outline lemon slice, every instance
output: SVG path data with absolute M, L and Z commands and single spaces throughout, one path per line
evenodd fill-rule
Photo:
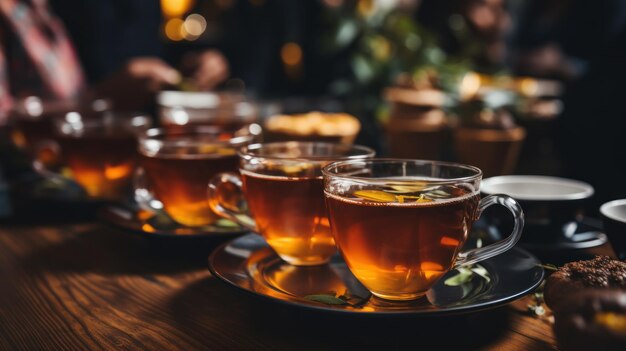
M 395 195 L 379 190 L 359 190 L 354 192 L 354 195 L 360 198 L 371 201 L 380 202 L 394 202 L 398 200 Z

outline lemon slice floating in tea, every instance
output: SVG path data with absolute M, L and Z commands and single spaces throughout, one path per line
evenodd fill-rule
M 384 191 L 378 190 L 359 190 L 354 192 L 354 195 L 365 200 L 379 202 L 397 202 L 401 203 L 414 202 L 420 203 L 431 202 L 435 200 L 425 197 L 422 193 L 418 196 L 406 195 L 397 195 L 389 193 Z
M 397 201 L 396 195 L 379 190 L 359 190 L 354 192 L 354 195 L 360 198 L 371 201 L 380 202 L 393 202 Z

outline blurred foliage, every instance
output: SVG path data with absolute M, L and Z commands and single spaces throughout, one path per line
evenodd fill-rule
M 469 38 L 469 33 L 462 17 L 458 16 L 451 17 L 450 26 L 462 42 L 467 43 L 460 51 L 461 55 L 451 56 L 445 53 L 438 43 L 438 38 L 414 20 L 410 11 L 396 8 L 394 1 L 356 0 L 345 0 L 334 6 L 327 6 L 326 15 L 327 30 L 322 42 L 322 49 L 329 55 L 343 53 L 348 55 L 351 77 L 339 77 L 332 85 L 332 92 L 340 96 L 357 96 L 365 98 L 378 95 L 383 87 L 393 84 L 395 78 L 402 73 L 410 73 L 417 84 L 427 81 L 435 84 L 435 87 L 454 95 L 463 74 L 472 68 L 472 54 L 478 49 Z

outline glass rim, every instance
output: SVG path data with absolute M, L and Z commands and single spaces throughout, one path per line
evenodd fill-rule
M 52 118 L 53 130 L 53 134 L 61 136 L 82 136 L 83 133 L 89 133 L 89 135 L 108 135 L 113 131 L 132 134 L 136 137 L 144 131 L 152 127 L 152 122 L 151 117 L 147 114 L 136 112 L 125 112 L 105 114 L 109 112 L 102 112 L 106 115 L 96 118 L 83 118 L 80 113 L 73 111 L 67 113 L 62 117 L 58 117 Z M 71 118 L 69 114 L 76 114 L 77 118 Z
M 167 128 L 160 127 L 147 129 L 142 133 L 138 137 L 140 144 L 149 141 L 158 142 L 165 146 L 172 147 L 181 147 L 205 145 L 223 145 L 240 146 L 250 142 L 256 137 L 252 134 L 246 135 L 234 136 L 228 139 L 219 140 L 219 133 L 224 132 L 234 132 L 245 129 L 248 125 L 238 129 L 230 129 L 218 126 L 205 125 L 207 126 L 186 126 L 176 127 L 178 131 L 182 127 L 182 132 L 178 133 L 168 131 Z M 212 140 L 189 138 L 194 135 L 201 136 L 212 136 Z M 173 137 L 170 140 L 164 139 L 168 134 Z
M 399 183 L 413 183 L 417 180 L 413 178 L 405 180 L 401 178 L 381 177 L 374 177 L 354 176 L 354 171 L 347 174 L 338 173 L 334 173 L 330 170 L 357 162 L 355 161 L 372 164 L 376 163 L 381 164 L 387 163 L 392 164 L 410 163 L 418 165 L 436 165 L 459 168 L 469 170 L 475 172 L 475 174 L 463 177 L 447 178 L 436 178 L 432 180 L 419 180 L 431 183 L 444 184 L 475 181 L 481 179 L 483 175 L 482 170 L 478 167 L 461 163 L 445 161 L 414 159 L 390 158 L 370 158 L 372 159 L 352 160 L 343 160 L 334 162 L 327 165 L 321 170 L 324 177 L 338 178 L 357 182 L 380 183 L 386 183 L 390 182 Z
M 78 111 L 70 111 L 58 116 L 52 118 L 53 122 L 59 125 L 72 124 L 79 122 L 86 127 L 98 127 L 103 126 L 110 122 L 113 125 L 125 125 L 127 124 L 132 127 L 140 127 L 152 124 L 151 117 L 149 114 L 138 111 L 106 111 L 100 112 L 90 111 L 87 113 L 82 113 Z M 77 114 L 79 118 L 74 121 L 72 120 L 68 120 L 68 114 Z M 142 124 L 134 125 L 132 121 L 141 119 L 143 122 Z M 92 114 L 102 114 L 96 118 L 89 117 Z
M 375 156 L 375 150 L 366 146 L 355 144 L 350 145 L 339 143 L 316 141 L 277 141 L 279 142 L 257 143 L 248 145 L 241 148 L 238 152 L 239 157 L 246 159 L 253 158 L 259 158 L 277 161 L 285 161 L 302 160 L 318 162 L 333 160 L 339 161 L 356 160 L 361 160 L 373 157 Z M 348 150 L 357 150 L 363 153 L 355 155 L 344 156 L 336 155 L 314 155 L 295 157 L 264 155 L 256 154 L 250 151 L 259 150 L 264 147 L 275 146 L 279 146 L 280 145 L 303 145 L 301 146 L 313 145 L 330 146 L 334 147 L 339 146 L 344 147 Z
M 83 99 L 79 98 L 57 99 L 44 98 L 36 95 L 31 95 L 18 99 L 8 112 L 14 119 L 23 119 L 36 120 L 49 117 L 58 118 L 70 112 L 87 113 L 100 113 L 113 111 L 111 99 L 103 98 Z

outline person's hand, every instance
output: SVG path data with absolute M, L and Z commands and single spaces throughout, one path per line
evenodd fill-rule
M 122 69 L 94 88 L 95 93 L 98 97 L 111 99 L 116 109 L 124 109 L 128 110 L 139 109 L 146 106 L 153 98 L 158 91 L 179 84 L 181 80 L 181 74 L 176 70 L 160 59 L 153 57 L 140 57 L 129 60 Z
M 181 65 L 182 71 L 192 79 L 195 87 L 199 90 L 209 90 L 213 89 L 228 78 L 229 74 L 229 64 L 225 57 L 217 50 L 209 50 L 197 53 L 190 53 L 186 54 L 182 61 Z

